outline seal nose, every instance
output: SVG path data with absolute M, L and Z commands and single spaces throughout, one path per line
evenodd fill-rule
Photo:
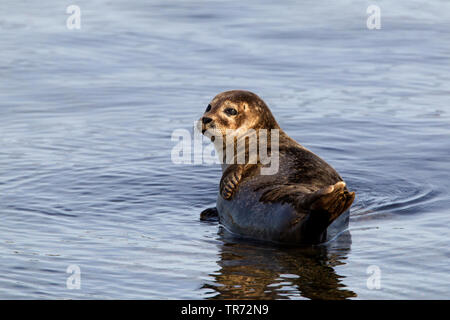
M 212 119 L 208 117 L 203 117 L 202 119 L 202 123 L 205 125 L 210 122 L 212 121 Z

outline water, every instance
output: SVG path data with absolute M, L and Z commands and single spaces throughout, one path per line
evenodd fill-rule
M 182 299 L 265 298 L 274 299 L 413 299 L 450 298 L 449 286 L 450 160 L 450 3 L 446 1 L 380 1 L 382 30 L 368 30 L 366 8 L 372 2 L 350 1 L 286 1 L 282 5 L 264 1 L 229 2 L 207 1 L 77 1 L 82 13 L 80 30 L 66 29 L 68 1 L 3 1 L 0 8 L 0 298 L 94 299 Z M 229 236 L 215 223 L 200 223 L 198 213 L 214 204 L 221 172 L 218 165 L 178 165 L 171 162 L 172 132 L 177 129 L 190 130 L 212 97 L 221 91 L 238 88 L 254 91 L 267 102 L 281 126 L 292 137 L 333 165 L 357 194 L 348 230 L 330 244 L 311 248 L 283 248 L 242 241 Z M 81 272 L 81 289 L 67 289 L 68 265 L 79 265 Z M 371 265 L 381 271 L 380 290 L 367 287 Z

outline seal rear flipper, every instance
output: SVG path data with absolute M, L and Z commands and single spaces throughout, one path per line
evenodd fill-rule
M 218 212 L 217 208 L 213 207 L 215 208 L 210 208 L 203 210 L 200 214 L 200 220 L 203 221 L 218 221 L 219 219 Z
M 326 234 L 326 230 L 328 226 L 350 207 L 353 202 L 356 194 L 347 190 L 345 182 L 341 181 L 335 184 L 325 187 L 315 192 L 310 194 L 306 198 L 303 198 L 303 207 L 309 209 L 309 214 L 304 224 L 303 230 L 306 242 L 322 242 Z

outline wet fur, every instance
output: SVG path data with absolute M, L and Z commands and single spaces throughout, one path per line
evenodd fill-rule
M 258 195 L 258 202 L 270 204 L 289 204 L 295 211 L 295 217 L 289 222 L 289 226 L 298 226 L 298 231 L 302 236 L 294 236 L 295 240 L 307 243 L 323 242 L 327 227 L 351 206 L 355 196 L 354 192 L 349 192 L 340 176 L 332 167 L 319 157 L 290 138 L 279 126 L 266 104 L 256 95 L 247 91 L 229 91 L 218 95 L 211 102 L 212 109 L 203 116 L 214 117 L 211 126 L 225 133 L 226 129 L 272 129 L 280 129 L 279 153 L 280 157 L 280 167 L 278 173 L 270 176 L 260 175 L 261 163 L 253 164 L 231 164 L 225 168 L 221 179 L 219 195 L 226 201 L 233 201 L 234 195 L 238 192 L 241 185 L 245 185 L 254 195 Z M 220 112 L 226 107 L 232 107 L 238 109 L 238 114 L 229 120 Z M 271 140 L 269 135 L 268 140 L 269 153 Z M 281 241 L 291 241 L 280 236 Z M 245 156 L 248 160 L 248 148 Z M 231 221 L 234 220 L 229 213 Z M 216 212 L 219 216 L 222 212 Z

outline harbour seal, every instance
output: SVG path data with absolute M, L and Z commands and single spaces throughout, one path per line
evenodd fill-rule
M 337 232 L 329 226 L 348 221 L 348 211 L 355 197 L 355 193 L 348 190 L 342 178 L 332 167 L 319 157 L 289 137 L 279 126 L 265 102 L 251 91 L 233 90 L 218 94 L 209 104 L 200 120 L 201 130 L 204 135 L 210 137 L 222 162 L 222 175 L 216 207 L 204 210 L 200 215 L 201 221 L 217 216 L 220 222 L 228 231 L 244 237 L 280 243 L 303 244 L 317 244 L 330 239 L 330 231 L 334 236 Z M 262 141 L 260 133 L 265 133 L 268 154 L 277 155 L 278 163 L 278 170 L 271 174 L 262 174 L 262 170 L 268 166 L 262 162 L 260 149 L 256 159 L 250 160 L 250 140 L 247 134 L 250 131 L 255 132 L 258 142 Z M 244 150 L 245 161 L 238 162 L 239 153 L 242 157 L 242 150 Z M 245 149 L 238 149 L 239 142 L 244 140 Z M 272 139 L 275 135 L 279 135 L 276 148 Z M 233 151 L 231 161 L 226 156 L 230 149 Z

